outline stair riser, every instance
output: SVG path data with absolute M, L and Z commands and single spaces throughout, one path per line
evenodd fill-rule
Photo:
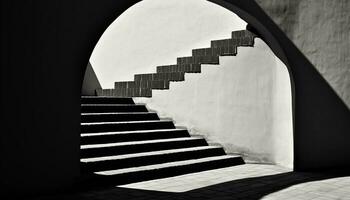
M 204 139 L 200 139 L 198 140 L 174 141 L 148 144 L 143 144 L 131 145 L 115 147 L 111 147 L 92 149 L 81 149 L 81 158 L 88 158 L 106 156 L 119 155 L 132 153 L 136 153 L 161 150 L 173 149 L 186 148 L 200 146 L 206 146 L 207 144 L 205 140 Z
M 253 38 L 257 36 L 253 33 L 247 30 L 243 30 L 241 31 L 233 31 L 231 35 L 232 39 L 237 39 L 239 38 L 250 37 L 251 39 L 255 39 Z
M 177 58 L 177 63 L 178 65 L 193 64 L 219 64 L 219 57 L 217 56 L 196 56 L 194 57 L 183 57 Z
M 146 165 L 158 164 L 162 163 L 179 161 L 191 159 L 197 159 L 207 157 L 216 156 L 220 156 L 226 154 L 222 148 L 217 148 L 215 149 L 208 149 L 196 151 L 182 152 L 167 154 L 148 156 L 118 160 L 104 161 L 92 163 L 82 163 L 82 169 L 86 172 L 90 171 L 91 172 L 119 169 L 123 168 L 136 167 Z
M 160 80 L 156 81 L 141 81 L 123 82 L 115 82 L 115 87 L 116 89 L 135 88 L 142 88 L 159 89 L 169 89 L 169 81 L 167 80 Z
M 111 98 L 113 97 L 108 98 L 98 97 L 100 98 L 95 97 L 97 98 L 81 98 L 81 104 L 135 104 L 132 98 Z
M 171 129 L 175 128 L 174 124 L 170 121 L 160 121 L 156 122 L 149 122 L 131 123 L 111 124 L 103 124 L 85 125 L 81 125 L 81 132 L 84 133 L 92 133 L 103 132 L 124 131 L 147 130 L 166 129 Z
M 182 137 L 188 137 L 190 136 L 187 130 L 180 130 L 178 131 L 173 131 L 155 132 L 137 133 L 123 134 L 109 135 L 101 136 L 97 136 L 81 137 L 81 143 L 82 145 L 89 144 L 93 144 L 114 143 L 118 142 L 139 141 L 145 140 L 160 139 L 177 138 Z
M 239 44 L 239 46 L 245 46 L 250 47 L 254 46 L 254 42 L 253 38 L 249 37 L 245 37 L 243 38 L 237 39 L 237 40 Z M 235 40 L 234 38 L 233 40 Z
M 100 96 L 121 97 L 125 98 L 132 97 L 151 97 L 152 95 L 152 90 L 149 88 L 120 88 L 116 89 L 105 89 L 101 90 L 101 89 L 96 90 L 97 95 Z
M 137 113 L 133 114 L 113 114 L 93 115 L 82 115 L 81 117 L 81 121 L 82 123 L 95 122 L 111 122 L 130 121 L 138 121 L 155 120 L 159 120 L 159 118 L 157 114 L 155 113 L 142 113 L 138 114 Z
M 148 112 L 147 108 L 143 105 L 139 105 L 121 106 L 117 106 L 119 105 L 114 106 L 110 105 L 105 105 L 107 106 L 82 106 L 81 108 L 81 112 L 84 113 L 99 113 L 118 112 Z
M 239 38 L 244 37 L 252 34 L 246 30 L 241 30 L 239 31 L 234 31 L 231 33 L 231 37 L 234 38 Z
M 249 37 L 245 37 L 243 38 L 225 39 L 221 40 L 217 40 L 211 41 L 211 48 L 217 48 L 230 47 L 247 46 L 252 46 L 254 45 L 254 41 L 253 38 Z
M 170 73 L 175 72 L 192 73 L 199 73 L 201 72 L 201 68 L 200 64 L 186 64 L 184 65 L 178 65 L 162 66 L 158 66 L 157 69 L 157 73 Z
M 146 74 L 138 74 L 134 76 L 135 81 L 184 81 L 184 73 L 179 72 L 175 72 L 173 73 L 164 73 Z
M 236 46 L 225 46 L 221 47 L 215 48 L 210 48 L 196 49 L 192 50 L 192 56 L 232 56 L 237 54 L 237 50 Z
M 112 176 L 108 176 L 96 175 L 91 178 L 90 183 L 94 183 L 96 185 L 119 185 L 137 182 L 150 180 L 169 177 L 181 175 L 185 174 L 198 172 L 215 169 L 233 166 L 237 165 L 244 164 L 243 158 L 231 158 L 220 160 L 204 162 L 204 163 L 193 164 L 189 165 L 172 167 L 161 169 L 147 171 L 143 171 L 123 174 Z

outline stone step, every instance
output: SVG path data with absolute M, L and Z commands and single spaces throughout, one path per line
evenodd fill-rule
M 115 89 L 122 88 L 141 88 L 160 89 L 169 89 L 169 80 L 141 80 L 139 81 L 131 81 L 115 82 Z
M 188 57 L 181 57 L 177 58 L 177 63 L 178 65 L 193 64 L 219 64 L 219 56 L 192 56 Z
M 125 112 L 149 112 L 144 104 L 81 104 L 81 113 L 106 113 Z
M 217 156 L 181 161 L 170 162 L 166 163 L 129 168 L 103 171 L 95 172 L 95 176 L 91 178 L 95 184 L 100 185 L 100 184 L 111 185 L 118 185 L 149 180 L 162 178 L 180 175 L 197 172 L 209 170 L 226 167 L 237 165 L 244 164 L 243 160 L 240 156 L 236 155 L 223 155 L 221 156 Z
M 215 48 L 230 47 L 235 47 L 239 46 L 239 44 L 235 38 L 235 40 L 231 39 L 222 39 L 218 40 L 212 40 L 211 43 L 211 48 Z
M 255 34 L 247 30 L 242 30 L 238 31 L 233 31 L 231 34 L 232 39 L 242 38 L 247 37 L 249 37 L 253 39 L 258 36 L 255 35 Z
M 97 89 L 96 92 L 98 96 L 104 96 L 121 97 L 126 97 L 124 98 L 131 97 L 152 97 L 152 89 L 150 88 L 119 88 L 115 89 Z
M 222 46 L 220 47 L 207 48 L 193 49 L 192 52 L 192 56 L 233 56 L 237 54 L 237 47 L 235 46 Z
M 81 99 L 81 104 L 135 104 L 132 98 L 126 98 L 110 97 L 92 96 L 82 96 Z
M 130 154 L 111 156 L 100 157 L 90 158 L 85 158 L 80 160 L 84 171 L 98 171 L 111 170 L 149 165 L 185 160 L 196 159 L 213 156 L 217 156 L 224 155 L 225 153 L 222 147 L 216 146 L 200 146 L 198 147 L 194 147 L 186 148 L 155 151 L 146 152 Z
M 149 120 L 147 121 L 132 121 L 110 122 L 105 122 L 85 123 L 81 123 L 81 132 L 84 133 L 109 132 L 114 131 L 127 131 L 144 130 L 165 129 L 171 129 L 176 128 L 171 120 Z
M 183 65 L 172 65 L 158 66 L 157 69 L 157 73 L 181 72 L 188 73 L 199 73 L 201 72 L 201 68 L 200 64 L 185 64 Z
M 184 81 L 184 73 L 182 72 L 175 72 L 171 73 L 160 73 L 142 74 L 136 74 L 134 77 L 135 81 L 148 80 L 148 81 L 153 80 L 159 80 L 176 81 Z
M 113 132 L 91 133 L 85 133 L 81 134 L 81 143 L 82 145 L 89 144 L 93 144 L 114 143 L 118 142 L 139 141 L 145 140 L 164 139 L 173 138 L 188 137 L 190 136 L 187 130 L 185 129 L 181 129 L 177 128 L 175 129 L 163 129 L 147 130 L 127 131 Z
M 228 39 L 215 40 L 211 41 L 211 48 L 216 48 L 229 47 L 236 46 L 234 47 L 243 46 L 253 46 L 254 44 L 254 39 L 250 37 L 244 37 L 240 38 Z
M 82 113 L 81 116 L 81 122 L 85 123 L 90 122 L 108 122 L 127 121 L 138 121 L 155 120 L 159 120 L 157 113 L 153 112 L 112 112 L 110 113 Z
M 205 140 L 201 137 L 183 137 L 179 138 L 161 139 L 153 140 L 149 140 L 126 142 L 98 144 L 80 145 L 81 151 L 81 158 L 88 158 L 106 156 L 110 156 L 126 154 L 146 152 L 153 151 L 184 148 L 189 147 L 204 146 L 208 145 Z

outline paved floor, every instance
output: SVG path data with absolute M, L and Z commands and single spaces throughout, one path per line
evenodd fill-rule
M 235 199 L 256 200 L 260 199 L 267 200 L 312 200 L 331 200 L 335 199 L 350 200 L 350 176 L 343 176 L 339 174 L 296 173 L 284 168 L 273 165 L 251 164 L 239 165 L 241 166 L 230 167 L 168 178 L 125 185 L 99 190 L 83 192 L 78 194 L 66 195 L 55 197 L 36 198 L 41 200 L 52 199 L 71 199 L 102 200 L 125 199 L 135 200 L 154 199 L 162 199 L 166 200 L 177 199 L 202 199 L 220 199 L 224 200 L 229 199 Z

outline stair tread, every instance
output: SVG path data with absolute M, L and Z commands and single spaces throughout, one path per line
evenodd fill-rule
M 81 125 L 95 125 L 112 124 L 124 124 L 141 123 L 146 123 L 163 122 L 172 122 L 172 120 L 158 119 L 160 120 L 151 120 L 135 121 L 125 121 L 109 122 L 95 122 L 81 123 Z
M 176 149 L 164 150 L 158 151 L 154 151 L 138 153 L 127 154 L 111 156 L 107 156 L 91 158 L 85 158 L 80 160 L 80 161 L 85 163 L 94 162 L 104 161 L 115 160 L 125 159 L 132 158 L 147 156 L 158 155 L 176 153 L 193 151 L 197 151 L 209 149 L 214 149 L 223 148 L 219 146 L 198 146 L 200 147 L 195 147 Z
M 109 147 L 126 146 L 131 145 L 146 144 L 159 143 L 166 142 L 183 141 L 196 140 L 203 139 L 203 137 L 198 136 L 194 136 L 192 137 L 184 137 L 176 138 L 164 139 L 150 140 L 134 141 L 124 142 L 110 143 L 98 144 L 82 145 L 81 144 L 80 149 L 89 149 L 102 148 Z
M 212 161 L 222 160 L 232 158 L 237 158 L 242 157 L 239 155 L 224 155 L 220 156 L 215 156 L 197 159 L 192 159 L 183 161 L 169 162 L 160 164 L 141 166 L 142 167 L 122 168 L 124 169 L 111 170 L 95 172 L 93 173 L 100 175 L 108 175 L 106 176 L 114 175 L 130 173 L 135 172 L 143 171 L 160 169 L 164 168 L 182 166 L 194 164 L 207 162 Z
M 110 132 L 94 133 L 87 133 L 81 134 L 81 137 L 98 136 L 112 135 L 129 134 L 143 133 L 154 132 L 174 131 L 183 130 L 188 130 L 186 129 L 177 128 L 173 129 L 162 129 L 148 130 L 144 130 L 128 131 L 122 131 Z

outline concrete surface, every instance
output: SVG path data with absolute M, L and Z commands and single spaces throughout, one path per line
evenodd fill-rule
M 255 0 L 264 10 L 279 26 L 294 43 L 311 62 L 328 82 L 350 109 L 350 33 L 350 15 L 348 14 L 350 9 L 350 1 L 346 0 L 328 1 L 330 0 L 286 0 L 282 1 L 276 0 Z

